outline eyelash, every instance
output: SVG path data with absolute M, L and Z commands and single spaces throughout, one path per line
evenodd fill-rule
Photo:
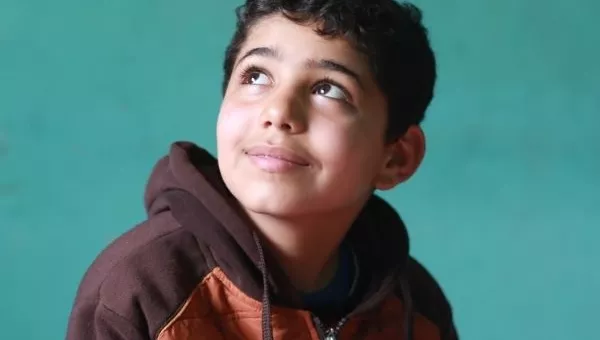
M 317 83 L 313 88 L 326 84 L 335 86 L 339 88 L 344 94 L 347 100 L 351 100 L 353 98 L 352 97 L 349 91 L 343 86 L 336 81 L 331 78 L 327 76 L 324 77 L 318 82 Z
M 248 80 L 250 75 L 257 72 L 263 73 L 269 77 L 270 79 L 270 76 L 268 72 L 267 72 L 263 69 L 257 66 L 253 65 L 248 65 L 250 66 L 245 67 L 241 73 L 240 76 L 240 80 L 242 84 L 249 84 Z
M 259 72 L 264 73 L 267 77 L 271 78 L 270 74 L 262 68 L 255 65 L 247 65 L 240 74 L 240 82 L 243 84 L 249 84 L 249 78 L 251 74 Z M 329 84 L 340 88 L 348 100 L 351 100 L 352 97 L 349 91 L 343 86 L 336 81 L 331 78 L 332 77 L 325 76 L 314 85 L 311 91 L 313 94 L 318 86 Z

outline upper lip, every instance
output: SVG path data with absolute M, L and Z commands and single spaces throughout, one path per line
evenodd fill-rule
M 269 145 L 261 145 L 257 146 L 254 146 L 245 150 L 245 154 L 252 156 L 258 156 L 275 158 L 279 159 L 299 165 L 304 166 L 308 166 L 309 162 L 306 158 L 300 155 L 295 151 L 289 148 L 285 147 Z

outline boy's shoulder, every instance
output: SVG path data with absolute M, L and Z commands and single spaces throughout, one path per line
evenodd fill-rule
M 410 257 L 408 262 L 407 273 L 412 301 L 416 311 L 435 323 L 439 329 L 443 339 L 458 339 L 458 335 L 454 324 L 453 313 L 450 303 L 442 288 L 430 272 L 417 260 L 413 257 Z
M 171 213 L 167 211 L 153 216 L 122 235 L 101 252 L 86 272 L 78 290 L 74 313 L 78 307 L 88 308 L 92 305 L 104 307 L 134 323 L 140 322 L 153 329 L 158 329 L 189 295 L 209 272 L 209 268 L 203 252 L 196 238 L 176 221 Z M 142 317 L 146 320 L 135 320 Z

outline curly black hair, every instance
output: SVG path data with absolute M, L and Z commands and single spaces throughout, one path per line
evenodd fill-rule
M 403 135 L 410 125 L 418 125 L 423 121 L 426 109 L 432 101 L 436 77 L 436 60 L 429 41 L 427 30 L 422 23 L 422 13 L 415 5 L 408 3 L 398 3 L 393 0 L 247 0 L 245 4 L 237 8 L 237 27 L 232 39 L 226 50 L 224 68 L 223 92 L 226 91 L 234 64 L 251 27 L 261 19 L 271 15 L 280 14 L 297 23 L 318 23 L 317 34 L 330 37 L 343 37 L 352 43 L 355 48 L 367 56 L 373 73 L 378 85 L 386 97 L 388 109 L 386 140 L 391 141 Z

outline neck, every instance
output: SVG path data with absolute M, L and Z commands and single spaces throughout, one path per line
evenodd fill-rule
M 348 212 L 335 214 L 335 216 L 319 216 L 284 218 L 247 211 L 256 226 L 259 233 L 295 288 L 303 292 L 309 292 L 316 291 L 326 286 L 333 277 L 337 269 L 338 248 L 356 216 L 356 213 Z

